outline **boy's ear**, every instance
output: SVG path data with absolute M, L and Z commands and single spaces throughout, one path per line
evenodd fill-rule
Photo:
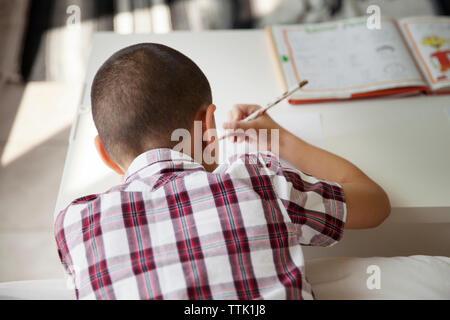
M 216 110 L 216 106 L 214 104 L 210 104 L 208 107 L 200 109 L 197 113 L 194 120 L 197 121 L 201 121 L 202 123 L 202 134 L 208 130 L 211 129 L 216 129 L 214 114 Z
M 114 171 L 120 175 L 123 175 L 124 173 L 123 169 L 117 164 L 108 156 L 100 139 L 98 135 L 97 134 L 94 141 L 96 149 L 100 157 L 105 164 Z
M 214 133 L 216 128 L 214 114 L 216 110 L 216 106 L 214 104 L 210 104 L 202 113 L 201 122 L 202 120 L 202 132 L 203 136 L 206 132 L 206 136 L 204 136 L 208 144 L 213 141 L 212 139 L 214 136 L 211 131 L 208 130 L 214 130 Z
M 206 129 L 216 129 L 215 122 L 214 114 L 216 110 L 216 106 L 213 104 L 212 104 L 208 106 L 206 110 L 205 121 Z

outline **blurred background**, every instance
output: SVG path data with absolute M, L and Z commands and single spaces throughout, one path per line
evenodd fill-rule
M 86 66 L 89 57 L 92 35 L 99 31 L 112 31 L 120 34 L 141 33 L 164 33 L 179 30 L 241 29 L 261 28 L 268 24 L 321 22 L 365 15 L 367 7 L 372 4 L 380 5 L 382 15 L 396 18 L 419 15 L 448 15 L 450 11 L 450 1 L 446 0 L 231 0 L 6 0 L 0 0 L 0 212 L 0 282 L 64 277 L 57 255 L 53 235 L 53 212 L 64 164 L 70 128 L 78 103 Z

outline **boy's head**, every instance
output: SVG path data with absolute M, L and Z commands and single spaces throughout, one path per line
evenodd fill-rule
M 192 130 L 194 120 L 203 120 L 202 115 L 212 103 L 212 97 L 210 85 L 204 74 L 194 62 L 181 53 L 164 45 L 152 43 L 141 43 L 123 49 L 114 54 L 101 66 L 94 79 L 91 91 L 91 101 L 93 118 L 98 131 L 99 136 L 96 140 L 97 147 L 104 151 L 102 157 L 116 164 L 122 169 L 126 169 L 127 165 L 138 155 L 148 150 L 156 148 L 171 148 L 177 143 L 171 141 L 171 133 L 178 128 Z

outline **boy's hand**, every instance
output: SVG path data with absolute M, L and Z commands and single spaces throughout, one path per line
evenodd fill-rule
M 258 149 L 270 149 L 272 136 L 271 137 L 272 130 L 279 130 L 279 135 L 280 139 L 285 130 L 266 113 L 262 114 L 256 119 L 245 122 L 241 121 L 254 112 L 261 109 L 262 106 L 245 104 L 237 104 L 228 112 L 228 122 L 223 124 L 223 128 L 226 129 L 226 136 L 236 142 L 248 141 L 250 144 L 254 144 L 258 143 L 260 134 L 262 129 L 266 129 L 267 139 L 267 145 L 258 145 Z M 274 143 L 279 143 L 279 141 L 275 141 Z
M 250 129 L 283 129 L 266 113 L 253 120 L 245 122 L 240 121 L 247 117 L 251 114 L 263 108 L 258 105 L 241 104 L 237 104 L 229 111 L 228 116 L 228 121 L 223 125 L 224 129 L 241 129 L 245 130 Z
M 346 228 L 357 229 L 374 227 L 383 222 L 390 213 L 390 202 L 384 190 L 350 162 L 338 156 L 309 144 L 281 127 L 266 114 L 247 122 L 239 121 L 261 108 L 260 106 L 240 104 L 233 107 L 229 114 L 229 121 L 222 126 L 227 130 L 227 136 L 231 134 L 235 141 L 248 140 L 251 144 L 259 140 L 260 129 L 267 129 L 267 147 L 271 147 L 271 129 L 279 129 L 279 156 L 288 161 L 301 171 L 320 179 L 337 182 L 343 187 L 347 206 Z M 248 135 L 249 128 L 257 131 L 255 136 Z M 257 148 L 261 151 L 263 147 L 260 143 Z M 236 130 L 240 130 L 240 134 L 236 134 Z

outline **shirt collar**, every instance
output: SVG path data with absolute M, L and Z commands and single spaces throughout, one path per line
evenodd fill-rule
M 165 148 L 159 148 L 150 150 L 141 154 L 133 160 L 126 172 L 124 176 L 125 183 L 127 182 L 137 174 L 145 169 L 145 176 L 149 176 L 158 172 L 163 168 L 171 165 L 175 162 L 183 165 L 186 169 L 194 169 L 203 168 L 203 166 L 196 162 L 189 156 L 183 153 L 175 151 L 171 149 Z

